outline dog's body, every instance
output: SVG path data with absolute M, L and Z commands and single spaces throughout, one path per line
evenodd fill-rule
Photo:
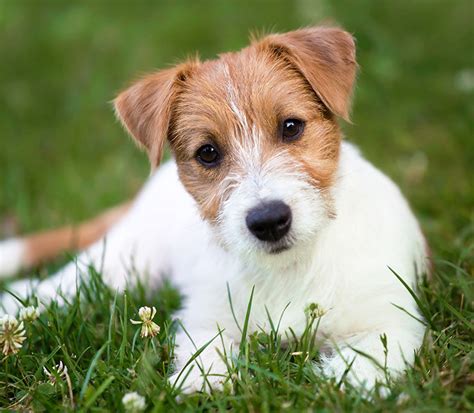
M 252 289 L 254 294 L 248 333 L 269 328 L 269 316 L 274 320 L 281 318 L 280 332 L 284 334 L 290 327 L 297 334 L 302 333 L 306 324 L 305 307 L 316 302 L 324 312 L 318 328 L 318 337 L 335 351 L 322 357 L 321 367 L 325 373 L 341 378 L 350 363 L 355 359 L 348 377 L 354 384 L 373 387 L 376 380 L 384 381 L 384 375 L 371 360 L 360 355 L 355 349 L 368 354 L 384 365 L 384 349 L 379 336 L 386 334 L 388 338 L 387 367 L 392 374 L 400 373 L 412 361 L 424 333 L 423 325 L 406 313 L 418 316 L 415 301 L 390 269 L 414 287 L 417 275 L 426 271 L 426 245 L 419 227 L 405 200 L 393 182 L 362 158 L 352 145 L 340 141 L 340 134 L 332 114 L 347 117 L 347 102 L 354 75 L 353 43 L 349 35 L 337 29 L 311 29 L 268 38 L 239 53 L 223 56 L 218 60 L 179 68 L 178 74 L 167 71 L 141 81 L 118 97 L 117 112 L 128 130 L 148 151 L 153 163 L 158 164 L 165 136 L 169 139 L 176 159 L 157 169 L 119 222 L 109 230 L 105 241 L 100 239 L 51 279 L 33 285 L 41 302 L 56 298 L 58 287 L 68 296 L 76 291 L 78 267 L 84 275 L 91 264 L 102 270 L 104 280 L 111 286 L 121 290 L 133 280 L 131 271 L 157 287 L 166 275 L 186 296 L 181 318 L 194 343 L 182 332 L 177 337 L 177 372 L 195 351 L 222 330 L 222 336 L 202 353 L 200 359 L 206 370 L 212 369 L 207 383 L 217 387 L 226 371 L 225 365 L 215 348 L 223 344 L 227 353 L 238 347 L 241 333 L 233 317 L 228 297 L 229 288 L 237 321 L 244 319 Z M 284 142 L 265 143 L 262 137 L 272 135 L 264 131 L 272 119 L 259 120 L 258 104 L 268 111 L 268 103 L 272 99 L 284 107 Z M 303 49 L 311 42 L 316 43 L 319 63 L 327 58 L 329 73 L 319 68 L 319 76 L 338 79 L 335 84 L 319 85 L 303 62 L 306 57 L 284 48 L 291 46 Z M 0 253 L 10 250 L 8 257 L 0 258 L 0 265 L 11 270 L 20 263 L 24 248 L 21 242 L 0 243 Z M 195 367 L 186 378 L 185 389 L 201 390 L 204 381 L 200 369 Z M 285 81 L 289 90 L 276 97 L 266 94 L 265 87 L 253 94 L 256 85 L 271 83 L 274 77 L 278 80 L 270 89 L 272 94 Z M 10 286 L 11 290 L 23 297 L 31 288 L 31 281 L 19 281 Z M 18 305 L 14 297 L 1 297 L 5 311 L 13 311 Z M 214 118 L 232 127 L 225 134 L 218 126 L 204 130 Z M 279 65 L 280 56 L 286 52 L 298 71 Z M 239 78 L 238 67 L 268 66 L 265 70 L 253 69 Z M 168 88 L 167 94 L 160 95 L 156 107 L 148 99 Z M 170 90 L 176 75 L 183 91 Z M 294 131 L 300 132 L 296 139 L 307 139 L 298 149 Z M 295 94 L 294 101 L 286 102 L 284 93 Z M 331 96 L 331 87 L 338 90 L 339 96 Z M 218 104 L 222 92 L 225 110 Z M 153 81 L 161 91 L 152 90 Z M 194 98 L 200 106 L 191 107 Z

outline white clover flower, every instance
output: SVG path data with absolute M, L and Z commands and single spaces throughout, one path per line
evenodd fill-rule
M 125 411 L 131 413 L 137 413 L 145 410 L 146 406 L 145 398 L 136 392 L 129 392 L 123 396 L 122 401 Z
M 21 348 L 23 343 L 26 339 L 24 326 L 24 322 L 19 322 L 14 316 L 8 315 L 4 315 L 0 320 L 0 347 L 2 347 L 2 353 L 5 355 L 16 354 Z
M 29 306 L 30 307 L 25 307 L 20 310 L 19 316 L 20 320 L 28 322 L 31 322 L 35 320 L 39 317 L 40 313 L 38 308 L 37 307 Z
M 142 338 L 149 337 L 154 337 L 160 332 L 160 328 L 157 324 L 152 321 L 157 311 L 155 307 L 149 308 L 151 307 L 144 306 L 139 309 L 139 316 L 141 321 L 134 320 L 130 320 L 132 324 L 142 324 L 141 330 L 141 334 L 140 334 Z
M 57 382 L 58 378 L 62 380 L 66 379 L 68 375 L 68 371 L 67 366 L 64 365 L 62 361 L 61 360 L 58 364 L 53 367 L 50 372 L 46 367 L 43 367 L 43 370 L 48 379 L 51 384 L 55 385 Z
M 67 385 L 71 406 L 74 409 L 74 400 L 72 388 L 72 383 L 68 371 L 67 367 L 61 360 L 58 364 L 53 367 L 50 371 L 45 367 L 43 365 L 43 370 L 49 381 L 52 385 L 56 385 L 58 382 L 58 380 L 65 382 Z

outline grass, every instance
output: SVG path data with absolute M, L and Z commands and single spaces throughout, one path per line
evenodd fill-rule
M 247 410 L 252 411 L 400 411 L 421 412 L 474 410 L 473 346 L 474 204 L 473 171 L 474 157 L 474 96 L 473 5 L 470 0 L 402 1 L 288 1 L 226 3 L 216 0 L 190 3 L 164 2 L 157 6 L 141 0 L 132 4 L 88 1 L 70 5 L 59 1 L 0 1 L 1 52 L 0 79 L 0 235 L 36 230 L 83 219 L 136 193 L 149 171 L 145 157 L 137 151 L 113 118 L 109 101 L 130 79 L 199 50 L 203 57 L 244 46 L 250 29 L 288 30 L 332 17 L 357 36 L 360 71 L 354 104 L 353 124 L 344 126 L 346 136 L 359 145 L 368 158 L 398 182 L 415 210 L 433 250 L 436 271 L 430 281 L 422 281 L 417 294 L 430 326 L 415 364 L 402 379 L 392 384 L 392 396 L 367 402 L 352 388 L 342 392 L 337 384 L 319 377 L 311 368 L 310 361 L 318 358 L 310 332 L 284 349 L 276 332 L 253 334 L 243 344 L 231 370 L 238 372 L 233 391 L 178 398 L 164 378 L 172 368 L 173 334 L 177 327 L 172 314 L 180 305 L 179 293 L 168 284 L 150 297 L 142 286 L 117 296 L 106 288 L 96 273 L 79 296 L 63 307 L 51 306 L 37 321 L 27 325 L 27 339 L 21 353 L 0 360 L 0 408 L 54 412 L 72 409 L 66 384 L 50 385 L 42 369 L 63 361 L 68 367 L 76 408 L 83 411 L 121 411 L 121 397 L 132 389 L 145 396 L 149 411 Z M 141 305 L 156 305 L 161 334 L 147 343 L 136 336 L 138 329 L 129 322 Z M 291 354 L 309 351 L 308 358 Z M 51 271 L 54 265 L 37 271 Z
M 313 341 L 318 319 L 310 319 L 305 333 L 284 347 L 275 319 L 271 331 L 253 333 L 241 344 L 238 355 L 229 362 L 229 373 L 233 378 L 224 391 L 177 398 L 180 390 L 169 385 L 166 378 L 173 370 L 173 338 L 178 324 L 171 315 L 180 305 L 179 293 L 167 283 L 157 294 L 149 295 L 143 285 L 123 294 L 115 294 L 102 283 L 100 275 L 91 270 L 91 281 L 82 287 L 82 293 L 61 308 L 53 304 L 36 321 L 26 324 L 28 338 L 19 354 L 2 359 L 0 402 L 2 406 L 22 410 L 27 407 L 37 411 L 73 411 L 66 380 L 50 385 L 42 367 L 51 370 L 61 360 L 68 367 L 75 407 L 82 411 L 122 411 L 121 399 L 124 394 L 133 390 L 146 397 L 149 411 L 279 411 L 283 409 L 290 411 L 312 410 L 325 411 L 389 411 L 401 409 L 409 411 L 472 411 L 474 394 L 472 376 L 472 313 L 454 304 L 459 294 L 472 302 L 472 279 L 460 268 L 447 264 L 441 266 L 432 282 L 424 282 L 420 287 L 418 298 L 430 328 L 421 351 L 407 375 L 392 384 L 392 394 L 386 400 L 376 396 L 372 402 L 363 399 L 358 391 L 347 386 L 343 393 L 339 383 L 325 379 L 316 373 L 311 364 L 318 359 L 318 348 Z M 137 317 L 137 308 L 144 303 L 156 306 L 159 311 L 156 320 L 162 328 L 160 334 L 152 339 L 140 339 L 138 326 L 132 325 L 128 319 Z M 245 337 L 247 319 L 240 322 Z M 453 286 L 453 270 L 459 281 Z

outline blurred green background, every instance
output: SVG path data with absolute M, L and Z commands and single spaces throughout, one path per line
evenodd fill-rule
M 138 151 L 115 120 L 110 102 L 117 92 L 140 74 L 172 64 L 197 51 L 204 58 L 210 58 L 223 51 L 236 50 L 246 45 L 250 30 L 283 31 L 331 20 L 343 26 L 357 38 L 360 73 L 354 101 L 353 124 L 344 126 L 347 138 L 359 145 L 367 157 L 399 183 L 420 218 L 436 256 L 455 260 L 472 252 L 474 205 L 474 94 L 474 0 L 363 1 L 195 1 L 191 2 L 115 1 L 86 2 L 0 0 L 0 237 L 19 231 L 30 231 L 77 221 L 128 198 L 138 190 L 149 172 L 146 156 Z

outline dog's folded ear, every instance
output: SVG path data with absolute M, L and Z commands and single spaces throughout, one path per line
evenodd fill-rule
M 349 121 L 351 97 L 357 69 L 354 38 L 347 32 L 339 28 L 323 27 L 314 27 L 281 34 L 269 35 L 259 42 L 259 46 L 268 50 L 278 58 L 283 58 L 295 69 L 302 74 L 325 105 L 332 113 Z
M 152 167 L 156 167 L 160 163 L 163 153 L 165 142 L 168 136 L 175 101 L 184 83 L 198 61 L 190 61 L 171 68 L 160 71 L 146 76 L 118 95 L 114 102 L 115 109 L 117 116 L 125 128 L 141 147 L 147 151 Z

